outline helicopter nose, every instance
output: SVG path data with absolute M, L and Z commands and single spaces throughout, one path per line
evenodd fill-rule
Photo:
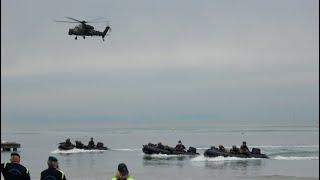
M 73 33 L 72 29 L 69 29 L 68 35 L 72 35 L 72 31 Z

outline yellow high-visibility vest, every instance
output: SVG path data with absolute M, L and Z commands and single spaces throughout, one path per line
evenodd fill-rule
M 126 179 L 129 180 L 134 180 L 134 178 L 130 176 Z M 113 180 L 117 180 L 117 178 L 115 176 L 111 179 Z

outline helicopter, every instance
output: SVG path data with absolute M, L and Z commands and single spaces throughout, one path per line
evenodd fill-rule
M 74 18 L 68 17 L 64 17 L 66 18 L 73 21 L 65 21 L 55 20 L 55 22 L 72 23 L 81 23 L 73 28 L 70 28 L 68 32 L 68 35 L 75 35 L 75 40 L 77 40 L 77 36 L 82 36 L 84 40 L 86 36 L 101 36 L 104 42 L 106 40 L 104 39 L 108 32 L 111 32 L 111 28 L 108 24 L 108 21 L 93 21 L 95 20 L 90 21 L 80 20 Z M 86 23 L 101 23 L 103 22 L 107 22 L 107 25 L 104 31 L 100 32 L 101 31 L 94 30 L 94 27 Z M 98 19 L 100 19 L 99 17 Z

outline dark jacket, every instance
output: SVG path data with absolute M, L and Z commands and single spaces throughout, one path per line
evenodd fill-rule
M 2 164 L 1 165 L 1 172 L 3 175 L 5 180 L 30 180 L 30 176 L 29 171 L 27 168 L 20 164 L 16 163 L 4 163 Z
M 89 147 L 95 147 L 95 144 L 93 140 L 91 141 L 89 141 L 88 146 Z
M 246 145 L 242 145 L 240 148 L 241 151 L 244 152 L 250 152 L 248 147 Z
M 49 168 L 41 172 L 41 179 L 39 180 L 66 180 L 65 174 L 60 170 L 55 168 Z
M 175 149 L 181 151 L 185 150 L 187 148 L 182 144 L 180 143 L 176 145 Z

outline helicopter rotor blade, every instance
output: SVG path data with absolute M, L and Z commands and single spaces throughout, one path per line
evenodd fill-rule
M 86 23 L 105 23 L 107 21 L 86 21 Z
M 104 17 L 100 17 L 98 18 L 92 19 L 88 21 L 88 22 L 100 20 L 105 19 Z
M 68 23 L 77 23 L 79 22 L 67 21 L 63 21 L 55 20 L 55 22 L 59 22 Z
M 74 18 L 69 17 L 65 17 L 65 18 L 70 19 L 76 21 L 80 23 L 87 22 L 85 21 L 81 21 Z

